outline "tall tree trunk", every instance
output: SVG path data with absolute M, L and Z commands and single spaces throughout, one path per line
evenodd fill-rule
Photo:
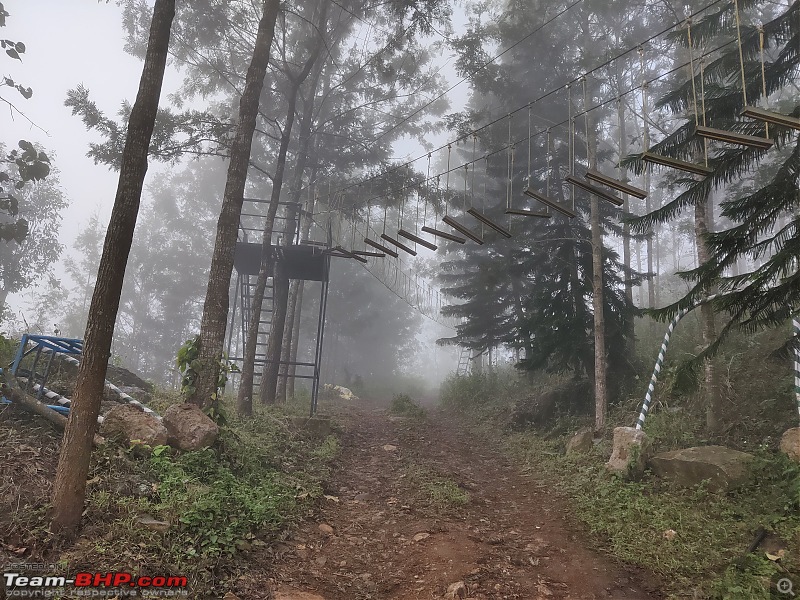
M 607 366 L 603 285 L 603 234 L 600 219 L 600 213 L 599 200 L 595 195 L 591 195 L 590 206 L 590 214 L 592 245 L 592 275 L 594 326 L 594 354 L 595 422 L 595 431 L 601 431 L 605 425 L 607 409 Z M 587 121 L 588 161 L 589 169 L 596 169 L 596 131 Z
M 718 372 L 714 358 L 704 359 L 704 383 L 706 398 L 706 426 L 712 432 L 717 433 L 720 429 L 720 418 L 722 414 L 721 397 L 721 391 Z M 707 240 L 707 235 L 709 231 L 709 197 L 696 203 L 695 207 L 694 224 L 697 252 L 697 260 L 699 265 L 704 265 L 710 260 L 711 254 Z M 710 302 L 700 306 L 700 313 L 703 343 L 706 348 L 715 341 L 717 336 L 714 310 Z M 713 294 L 716 290 L 707 290 L 708 294 Z
M 264 0 L 252 58 L 246 76 L 244 91 L 240 100 L 238 120 L 235 137 L 231 146 L 229 166 L 210 269 L 209 280 L 201 323 L 199 360 L 200 366 L 195 391 L 188 400 L 200 406 L 208 405 L 215 399 L 219 370 L 219 361 L 222 356 L 229 304 L 229 291 L 238 229 L 248 171 L 251 148 L 267 66 L 269 62 L 275 24 L 280 6 L 279 0 Z
M 270 337 L 267 347 L 265 368 L 260 389 L 261 403 L 274 404 L 276 400 L 281 357 L 289 356 L 291 340 L 285 346 L 284 341 L 289 305 L 289 279 L 284 277 L 281 269 L 282 277 L 279 281 L 276 271 L 273 320 L 270 332 Z M 293 187 L 293 202 L 299 202 L 303 170 L 304 172 L 310 140 L 314 101 L 317 86 L 322 70 L 321 66 L 315 70 L 307 101 L 304 103 L 299 140 L 298 160 L 295 169 L 295 179 Z M 309 75 L 319 57 L 325 41 L 322 33 L 317 36 L 315 45 L 298 79 L 298 87 Z M 295 233 L 297 214 L 296 205 L 290 205 L 287 217 L 285 244 L 289 245 Z M 327 32 L 327 26 L 329 1 L 321 0 L 321 7 L 317 24 L 317 32 Z M 293 317 L 289 322 L 290 329 L 293 324 Z
M 324 61 L 318 61 L 308 88 L 308 94 L 303 104 L 303 112 L 300 120 L 299 143 L 290 199 L 292 203 L 299 204 L 301 200 L 303 175 L 309 159 L 309 153 L 312 138 L 311 131 L 317 89 L 324 65 Z M 290 362 L 295 362 L 291 357 L 291 352 L 298 295 L 302 286 L 302 280 L 297 279 L 291 282 L 287 298 L 286 317 L 286 325 L 281 337 L 280 352 L 274 357 L 277 361 L 284 357 Z M 282 375 L 280 371 L 275 395 L 278 402 L 285 402 L 287 398 L 287 380 L 292 366 L 287 364 Z M 292 235 L 287 235 L 286 241 L 288 246 L 295 232 L 296 219 L 301 216 L 296 214 L 294 206 L 290 206 L 290 218 L 287 222 L 293 225 Z M 269 350 L 273 348 L 271 344 L 268 348 L 267 360 L 270 360 Z
M 625 274 L 625 295 L 629 305 L 633 307 L 633 284 L 629 273 L 631 268 L 631 249 L 630 226 L 625 218 L 623 225 L 623 262 L 628 273 Z M 620 159 L 628 154 L 627 140 L 627 131 L 624 106 L 620 100 L 618 104 L 618 119 L 620 130 L 620 146 L 619 151 Z M 626 325 L 627 352 L 630 357 L 635 356 L 635 322 L 633 318 L 628 318 Z M 623 193 L 623 212 L 630 213 L 629 195 Z M 619 174 L 621 181 L 627 181 L 628 175 L 627 167 L 619 166 Z
M 322 34 L 327 28 L 327 12 L 329 4 L 326 0 L 322 0 L 315 46 L 297 76 L 290 75 L 288 68 L 286 74 L 291 84 L 287 101 L 287 118 L 281 137 L 270 201 L 262 239 L 262 260 L 253 299 L 254 310 L 251 315 L 237 400 L 237 408 L 240 415 L 252 415 L 253 378 L 254 374 L 257 334 L 261 313 L 266 282 L 273 267 L 271 240 L 282 188 L 285 170 L 286 158 L 293 128 L 299 91 L 319 57 L 323 42 Z M 288 291 L 280 290 L 276 267 L 273 279 L 273 310 L 265 363 L 262 375 L 260 395 L 264 400 L 265 374 L 269 372 L 272 360 L 279 369 L 280 356 L 275 357 L 276 351 L 269 352 L 275 343 L 274 338 L 278 340 L 278 354 L 283 332 Z M 275 387 L 273 383 L 269 388 L 274 399 Z
M 156 0 L 149 36 L 147 51 L 137 97 L 130 114 L 116 197 L 106 235 L 88 319 L 81 362 L 78 373 L 74 396 L 63 440 L 54 484 L 52 520 L 51 526 L 54 531 L 62 530 L 73 531 L 78 527 L 83 509 L 91 449 L 104 388 L 105 378 L 127 262 L 133 238 L 147 166 L 147 157 L 161 92 L 175 7 L 175 0 Z
M 290 298 L 290 310 L 293 306 L 293 329 L 291 337 L 291 350 L 289 356 L 289 362 L 297 362 L 302 310 L 302 304 L 305 286 L 305 282 L 299 279 L 296 298 Z M 313 215 L 315 207 L 315 187 L 314 183 L 317 172 L 315 168 L 311 174 L 310 200 L 301 221 L 301 226 L 300 239 L 306 239 L 309 237 L 312 224 L 313 224 Z M 289 398 L 293 398 L 295 394 L 296 372 L 296 365 L 289 365 L 287 371 L 286 394 Z
M 299 318 L 299 309 L 298 300 L 301 298 L 303 285 L 301 280 L 297 279 L 292 281 L 290 286 L 285 330 L 281 355 L 287 358 L 288 363 L 295 362 L 295 360 L 292 356 L 296 341 L 295 336 L 295 325 Z M 289 377 L 292 375 L 291 370 L 293 365 L 287 364 L 280 375 L 277 388 L 276 395 L 277 402 L 285 403 L 294 394 L 289 394 Z
M 251 303 L 252 308 L 247 330 L 240 382 L 237 398 L 237 412 L 244 417 L 252 415 L 253 384 L 259 325 L 267 282 L 274 267 L 271 242 L 282 186 L 286 160 L 295 113 L 297 86 L 292 86 L 288 102 L 287 120 L 282 133 L 275 174 L 273 178 L 271 196 L 262 236 L 261 264 Z M 274 310 L 277 292 L 276 278 L 273 276 L 273 311 L 270 327 L 270 339 L 276 325 Z M 263 388 L 263 374 L 261 384 Z
M 265 404 L 274 404 L 276 399 L 276 390 L 280 365 L 280 354 L 286 322 L 289 290 L 289 280 L 285 272 L 285 260 L 276 260 L 273 292 L 274 298 L 274 309 L 272 315 L 271 330 L 267 347 L 265 364 L 259 391 L 261 402 Z

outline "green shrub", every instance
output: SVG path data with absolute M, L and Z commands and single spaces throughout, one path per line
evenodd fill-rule
M 390 405 L 390 412 L 396 415 L 417 418 L 425 417 L 425 410 L 421 407 L 407 394 L 395 394 Z

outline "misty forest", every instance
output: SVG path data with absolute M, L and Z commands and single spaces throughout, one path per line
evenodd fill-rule
M 800 3 L 796 0 L 460 0 L 130 0 L 73 2 L 2 0 L 0 18 L 0 598 L 157 597 L 238 600 L 422 600 L 781 599 L 800 595 Z

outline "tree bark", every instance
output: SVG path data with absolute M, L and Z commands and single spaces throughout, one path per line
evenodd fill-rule
M 704 382 L 706 398 L 706 426 L 711 432 L 718 433 L 720 428 L 720 419 L 722 412 L 719 376 L 714 360 L 709 358 L 704 360 Z M 694 226 L 696 241 L 698 265 L 702 265 L 710 260 L 711 254 L 706 238 L 709 231 L 708 222 L 708 213 L 709 199 L 704 199 L 695 204 Z M 714 310 L 710 302 L 700 306 L 700 313 L 703 343 L 706 348 L 715 341 L 717 336 Z M 713 294 L 715 290 L 708 290 L 708 294 Z
M 605 426 L 607 407 L 607 359 L 606 354 L 603 285 L 603 234 L 600 221 L 599 199 L 591 194 L 590 209 L 591 232 L 592 242 L 592 286 L 593 290 L 594 346 L 595 431 L 601 431 Z M 596 169 L 596 133 L 593 127 L 589 126 L 587 117 L 588 162 L 590 169 Z
M 294 203 L 300 203 L 301 199 L 303 174 L 309 159 L 309 150 L 311 146 L 311 131 L 316 94 L 324 64 L 323 60 L 319 61 L 311 80 L 308 91 L 308 95 L 303 104 L 303 111 L 300 121 L 300 125 L 297 161 L 295 167 L 290 201 Z M 289 362 L 295 362 L 291 357 L 294 332 L 295 314 L 297 310 L 297 300 L 303 285 L 302 280 L 295 280 L 291 282 L 287 300 L 286 315 L 286 324 L 283 332 L 280 353 L 276 358 L 286 357 Z M 275 396 L 277 402 L 286 402 L 287 396 L 287 381 L 292 365 L 286 365 L 283 374 L 279 374 Z M 294 224 L 300 215 L 292 213 L 288 222 Z M 294 234 L 294 230 L 286 238 L 287 246 Z M 309 186 L 316 173 L 316 168 L 309 180 Z M 293 211 L 295 207 L 289 207 Z
M 259 392 L 261 403 L 275 404 L 276 393 L 288 304 L 289 288 L 289 281 L 284 271 L 284 266 L 279 259 L 275 265 L 275 275 L 273 279 L 273 308 L 269 339 L 266 347 L 265 362 Z M 269 211 L 276 209 L 282 185 L 285 167 L 286 153 L 294 120 L 298 94 L 302 85 L 309 76 L 321 53 L 324 41 L 322 32 L 327 31 L 327 16 L 329 4 L 327 0 L 322 0 L 317 25 L 317 35 L 315 45 L 298 75 L 289 77 L 292 85 L 288 101 L 289 109 L 285 130 L 281 142 L 281 152 L 275 178 L 273 182 L 273 195 Z M 284 245 L 289 245 L 294 234 L 297 215 L 295 208 L 291 204 L 287 212 Z M 295 171 L 297 176 L 302 178 L 303 164 L 298 164 Z M 309 108 L 306 137 L 310 134 L 311 117 Z M 260 272 L 256 290 L 258 291 L 262 275 Z M 269 243 L 265 234 L 264 243 Z M 299 184 L 294 188 L 299 191 Z M 287 143 L 284 149 L 284 139 Z
M 240 100 L 238 120 L 235 137 L 231 146 L 229 166 L 210 269 L 209 280 L 201 323 L 199 359 L 200 365 L 195 391 L 188 400 L 200 406 L 206 406 L 214 402 L 219 371 L 219 361 L 222 356 L 229 304 L 229 291 L 238 229 L 248 171 L 251 148 L 265 76 L 270 57 L 270 51 L 280 4 L 279 0 L 264 0 L 263 7 L 252 58 L 246 76 L 244 91 Z
M 629 272 L 631 268 L 631 249 L 630 226 L 626 219 L 623 223 L 623 262 L 628 273 L 625 274 L 625 294 L 628 304 L 633 307 L 633 285 Z M 627 130 L 623 103 L 618 101 L 618 119 L 620 130 L 620 146 L 619 151 L 620 159 L 628 154 L 627 139 Z M 627 351 L 629 356 L 635 356 L 635 319 L 629 318 L 627 324 L 626 336 L 627 340 Z M 623 210 L 626 214 L 630 213 L 629 195 L 623 193 Z M 619 173 L 621 181 L 627 181 L 628 172 L 626 167 L 619 166 Z
M 280 365 L 280 355 L 286 322 L 289 290 L 289 280 L 284 269 L 284 261 L 280 259 L 276 261 L 274 283 L 274 307 L 272 318 L 271 330 L 267 347 L 266 360 L 259 391 L 262 404 L 274 404 L 276 400 L 276 390 Z
M 116 197 L 107 232 L 89 312 L 83 351 L 72 404 L 62 444 L 54 485 L 51 529 L 73 531 L 78 527 L 83 509 L 92 444 L 104 388 L 105 378 L 127 262 L 133 238 L 147 166 L 147 157 L 159 102 L 165 69 L 172 23 L 175 13 L 175 0 L 156 0 L 149 36 L 147 51 L 137 97 L 130 114 Z
M 258 333 L 267 281 L 271 276 L 274 264 L 271 241 L 281 193 L 285 169 L 286 158 L 295 116 L 296 103 L 299 84 L 293 82 L 288 99 L 287 119 L 282 133 L 273 181 L 269 206 L 262 235 L 262 248 L 261 265 L 253 294 L 251 315 L 248 327 L 239 388 L 237 398 L 237 412 L 243 416 L 252 416 L 252 403 Z M 272 339 L 276 325 L 275 314 L 277 291 L 277 280 L 273 276 L 273 308 L 269 339 Z M 262 374 L 261 388 L 265 380 Z M 264 372 L 268 369 L 265 363 Z
M 303 300 L 305 285 L 304 281 L 299 280 L 297 294 L 295 299 L 290 301 L 290 306 L 294 306 L 293 321 L 293 329 L 291 339 L 291 347 L 289 357 L 290 362 L 296 362 L 298 357 L 300 330 Z M 287 372 L 285 395 L 288 398 L 294 398 L 295 394 L 296 374 L 296 365 L 289 365 Z

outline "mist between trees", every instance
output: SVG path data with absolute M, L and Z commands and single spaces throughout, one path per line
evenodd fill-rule
M 434 329 L 352 260 L 334 260 L 325 376 L 338 384 L 388 374 L 412 373 L 431 361 L 433 337 L 444 344 L 436 370 L 454 367 L 455 345 L 517 363 L 522 369 L 567 372 L 593 380 L 603 406 L 621 395 L 635 352 L 634 322 L 642 309 L 662 309 L 661 318 L 713 289 L 737 290 L 715 306 L 702 309 L 703 347 L 713 351 L 719 335 L 734 327 L 784 326 L 797 306 L 797 134 L 791 127 L 771 126 L 766 132 L 776 143 L 769 152 L 699 140 L 693 133 L 698 123 L 762 136 L 763 123 L 741 120 L 743 71 L 747 100 L 787 115 L 797 114 L 797 3 L 740 2 L 742 66 L 732 2 L 696 2 L 685 7 L 641 2 L 582 2 L 560 6 L 471 4 L 455 9 L 444 1 L 286 5 L 278 15 L 256 121 L 245 196 L 301 202 L 317 228 L 332 212 L 357 234 L 343 238 L 356 250 L 367 231 L 433 225 L 447 212 L 475 206 L 512 231 L 510 240 L 464 217 L 484 237 L 485 245 L 442 243 L 436 253 L 423 250 L 404 267 L 443 292 L 445 313 L 461 320 L 456 332 Z M 128 263 L 111 358 L 165 385 L 177 385 L 173 357 L 182 343 L 198 332 L 240 99 L 261 13 L 252 3 L 206 1 L 179 7 L 171 32 L 170 62 L 181 84 L 160 104 L 149 154 L 152 167 Z M 90 216 L 70 249 L 53 243 L 64 201 L 55 170 L 43 182 L 29 182 L 19 200 L 19 215 L 31 214 L 28 237 L 3 241 L 3 295 L 37 284 L 37 294 L 13 319 L 7 310 L 6 328 L 83 335 L 105 229 L 98 216 Z M 90 90 L 76 85 L 65 102 L 95 136 L 88 153 L 100 166 L 119 167 L 131 105 L 126 101 L 113 117 L 94 103 Z M 621 210 L 561 184 L 564 176 L 590 167 L 648 190 L 645 200 L 626 196 Z M 143 58 L 152 13 L 142 2 L 121 2 L 125 50 Z M 576 219 L 505 216 L 505 208 L 538 208 L 521 193 L 526 187 L 575 205 Z M 710 166 L 714 175 L 697 179 L 675 170 L 645 168 L 638 156 L 644 149 Z M 310 356 L 315 298 L 309 293 L 301 299 L 298 358 Z M 719 381 L 710 358 L 705 361 L 712 427 Z M 448 110 L 448 98 L 467 98 L 461 111 Z M 420 158 L 401 169 L 397 154 Z M 454 74 L 441 57 L 452 56 Z

